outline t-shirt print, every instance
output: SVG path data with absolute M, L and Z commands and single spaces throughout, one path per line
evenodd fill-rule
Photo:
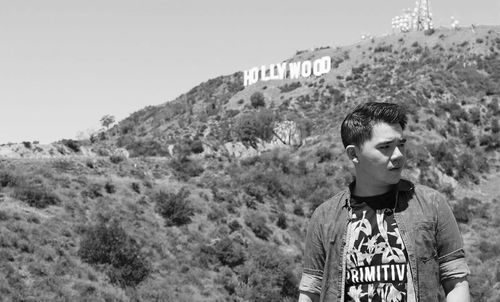
M 385 207 L 392 208 L 394 203 L 390 201 L 392 195 L 384 194 L 383 195 L 365 198 L 356 197 L 352 204 L 353 216 L 349 225 L 349 240 L 347 244 L 348 251 L 346 261 L 346 301 L 361 302 L 369 301 L 374 302 L 406 302 L 407 267 L 408 269 L 406 253 L 394 216 L 390 210 L 386 215 Z

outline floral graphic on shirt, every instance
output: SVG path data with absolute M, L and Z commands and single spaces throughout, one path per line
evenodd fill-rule
M 346 301 L 360 302 L 369 301 L 400 302 L 406 301 L 406 273 L 407 267 L 404 246 L 397 226 L 393 216 L 388 219 L 383 210 L 364 211 L 354 213 L 348 229 L 349 234 L 348 241 L 346 288 Z

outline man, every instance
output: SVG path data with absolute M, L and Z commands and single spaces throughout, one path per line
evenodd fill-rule
M 359 106 L 345 118 L 341 126 L 341 136 L 346 152 L 356 171 L 356 179 L 348 188 L 326 201 L 315 210 L 310 220 L 306 239 L 303 272 L 300 284 L 299 302 L 322 302 L 373 301 L 394 302 L 399 301 L 416 302 L 432 302 L 441 300 L 439 288 L 443 287 L 447 301 L 469 302 L 469 286 L 466 278 L 469 272 L 464 256 L 463 244 L 456 221 L 446 200 L 435 190 L 400 179 L 405 160 L 405 139 L 403 133 L 407 120 L 404 110 L 396 104 L 384 103 L 367 103 Z

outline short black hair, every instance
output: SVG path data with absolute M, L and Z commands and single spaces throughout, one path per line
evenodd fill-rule
M 344 148 L 351 145 L 361 146 L 366 141 L 370 139 L 372 135 L 372 131 L 373 127 L 376 123 L 383 122 L 390 124 L 399 123 L 404 131 L 407 121 L 406 110 L 400 105 L 392 103 L 373 102 L 369 102 L 357 106 L 352 112 L 347 115 L 341 125 L 341 136 Z

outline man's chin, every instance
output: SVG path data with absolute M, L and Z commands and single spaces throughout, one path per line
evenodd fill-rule
M 401 179 L 401 172 L 398 173 L 394 175 L 390 175 L 392 176 L 388 178 L 388 183 L 391 184 L 397 184 Z

